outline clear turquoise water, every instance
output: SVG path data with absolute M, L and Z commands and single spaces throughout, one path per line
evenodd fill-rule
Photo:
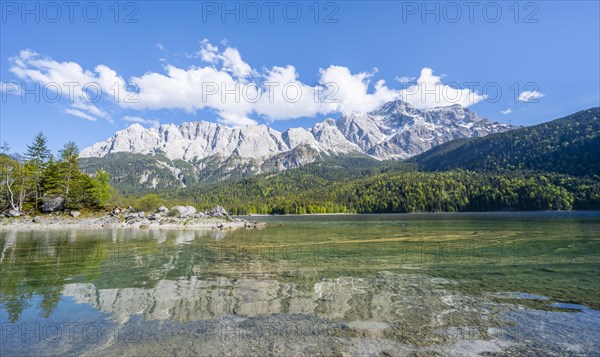
M 249 219 L 269 222 L 267 228 L 235 231 L 139 230 L 0 231 L 0 314 L 2 335 L 0 355 L 265 355 L 412 355 L 524 355 L 597 355 L 600 329 L 600 212 L 536 212 L 524 213 L 365 215 L 254 217 Z

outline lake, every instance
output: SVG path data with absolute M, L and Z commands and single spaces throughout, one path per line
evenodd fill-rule
M 535 212 L 525 213 L 402 214 L 257 217 L 248 218 L 269 223 L 265 228 L 232 230 L 0 230 L 0 289 L 1 355 L 111 356 L 262 355 L 308 356 L 317 355 L 363 356 L 452 355 L 598 355 L 600 328 L 600 212 Z

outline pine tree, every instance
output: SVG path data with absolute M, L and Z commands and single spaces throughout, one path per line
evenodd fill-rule
M 64 195 L 68 199 L 70 192 L 71 183 L 74 177 L 75 177 L 80 173 L 78 157 L 79 153 L 79 149 L 75 143 L 70 141 L 65 144 L 63 149 L 60 152 L 62 163 L 61 161 L 60 170 L 61 176 L 64 184 L 65 190 Z
M 106 206 L 110 199 L 109 180 L 109 175 L 106 171 L 102 170 L 98 170 L 95 175 L 92 182 L 93 182 L 91 192 L 91 202 L 89 202 L 89 205 L 95 206 L 100 208 Z
M 6 141 L 4 141 L 2 145 L 1 147 L 0 145 L 0 154 L 7 155 L 10 151 L 10 147 Z
M 62 163 L 58 163 L 51 157 L 49 161 L 45 164 L 45 168 L 42 172 L 40 183 L 41 192 L 45 194 L 56 195 L 62 195 L 64 192 L 64 180 L 61 174 L 61 169 L 60 167 Z
M 40 185 L 41 181 L 42 173 L 51 157 L 51 153 L 47 146 L 47 140 L 41 131 L 35 136 L 32 144 L 27 147 L 26 157 L 33 169 L 33 174 L 32 178 L 35 194 L 35 200 L 34 204 L 36 209 L 41 196 L 41 189 Z
M 33 163 L 36 167 L 40 168 L 40 170 L 44 168 L 51 156 L 50 151 L 47 146 L 47 138 L 41 132 L 35 135 L 33 144 L 27 146 L 26 158 Z

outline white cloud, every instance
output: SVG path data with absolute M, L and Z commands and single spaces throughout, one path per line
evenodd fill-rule
M 374 86 L 374 92 L 369 93 L 370 79 L 374 73 L 362 72 L 353 75 L 348 68 L 339 66 L 331 66 L 326 69 L 320 71 L 321 76 L 320 83 L 324 85 L 331 84 L 335 87 L 330 90 L 338 90 L 333 97 L 337 102 L 333 109 L 337 111 L 345 113 L 354 112 L 367 112 L 376 108 L 384 103 L 398 98 L 400 93 L 387 87 L 384 80 L 377 81 Z M 329 94 L 333 93 L 329 90 Z
M 84 102 L 76 102 L 72 104 L 72 107 L 77 109 L 88 113 L 96 117 L 101 118 L 107 118 L 109 117 L 107 113 L 103 111 L 96 106 L 92 104 Z
M 525 92 L 521 92 L 518 98 L 519 103 L 520 102 L 537 102 L 538 99 L 543 97 L 546 95 L 538 91 L 523 91 Z
M 148 125 L 152 127 L 158 128 L 160 126 L 160 122 L 157 120 L 148 119 L 144 119 L 140 117 L 134 116 L 126 116 L 122 119 L 127 122 L 143 124 Z
M 468 88 L 462 88 L 458 85 L 451 85 L 443 84 L 440 76 L 434 75 L 431 68 L 426 67 L 422 69 L 416 84 L 411 86 L 401 91 L 401 99 L 419 109 L 427 109 L 442 106 L 448 106 L 458 104 L 467 107 L 477 103 L 485 99 L 486 95 L 481 95 L 476 92 Z
M 504 115 L 506 115 L 512 113 L 512 109 L 510 107 L 505 110 L 501 110 L 500 113 Z
M 245 116 L 236 114 L 223 112 L 222 114 L 221 112 L 221 122 L 227 125 L 236 126 L 251 126 L 259 124 L 256 121 Z
M 403 76 L 401 77 L 395 77 L 395 80 L 399 82 L 400 83 L 405 84 L 414 82 L 416 79 L 416 77 Z
M 333 65 L 319 70 L 316 84 L 311 85 L 301 82 L 295 67 L 290 65 L 259 69 L 254 69 L 245 62 L 237 49 L 229 47 L 222 50 L 204 39 L 195 58 L 202 60 L 205 65 L 182 68 L 166 64 L 163 72 L 149 72 L 126 79 L 108 66 L 100 64 L 88 71 L 75 62 L 58 62 L 41 56 L 31 50 L 24 50 L 11 59 L 10 71 L 20 79 L 43 84 L 58 83 L 65 97 L 69 92 L 68 82 L 76 83 L 67 113 L 88 120 L 104 119 L 110 121 L 110 116 L 103 108 L 111 103 L 127 110 L 148 110 L 177 109 L 192 113 L 205 109 L 212 110 L 219 115 L 219 121 L 231 125 L 255 125 L 257 117 L 272 121 L 338 113 L 369 112 L 386 102 L 400 98 L 418 108 L 426 108 L 457 104 L 469 106 L 486 98 L 467 88 L 460 89 L 445 83 L 429 68 L 423 68 L 416 82 L 414 77 L 400 77 L 398 81 L 411 84 L 407 87 L 396 89 L 389 87 L 384 80 L 373 80 L 377 71 L 352 73 L 347 67 Z M 91 101 L 81 87 L 92 82 L 93 88 L 101 90 L 102 98 L 98 101 Z M 135 116 L 129 116 L 129 120 L 153 126 L 157 123 Z
M 244 78 L 252 73 L 252 68 L 247 63 L 243 61 L 238 50 L 234 48 L 228 47 L 220 54 L 218 48 L 210 43 L 206 39 L 201 42 L 201 49 L 199 53 L 201 59 L 208 63 L 215 64 L 221 61 L 222 63 L 222 69 L 232 73 L 235 77 Z
M 244 78 L 251 74 L 252 70 L 248 64 L 242 60 L 241 56 L 238 50 L 229 47 L 224 50 L 222 57 L 223 63 L 223 68 L 233 73 L 237 77 Z
M 313 116 L 323 111 L 321 102 L 317 98 L 315 101 L 315 92 L 317 87 L 309 86 L 297 80 L 298 74 L 294 66 L 289 65 L 285 67 L 274 67 L 268 71 L 257 87 L 255 91 L 250 92 L 247 96 L 250 100 L 256 94 L 260 94 L 260 98 L 253 107 L 254 112 L 265 117 L 266 119 L 271 121 L 275 120 L 290 119 L 309 116 Z
M 205 39 L 201 41 L 201 48 L 199 52 L 199 55 L 202 60 L 208 63 L 216 63 L 219 58 L 218 55 L 218 48 L 215 46 L 209 43 L 207 39 Z
M 69 114 L 86 120 L 91 121 L 95 121 L 98 119 L 94 117 L 79 110 L 67 108 L 64 111 Z
M 20 79 L 41 84 L 40 93 L 53 92 L 58 98 L 68 102 L 72 108 L 65 110 L 66 113 L 88 120 L 95 120 L 99 118 L 104 118 L 110 121 L 109 115 L 92 103 L 100 99 L 108 87 L 102 87 L 103 77 L 98 77 L 92 72 L 84 69 L 76 62 L 59 62 L 45 58 L 41 58 L 39 54 L 27 49 L 21 51 L 18 56 L 8 59 L 14 64 L 8 69 Z M 107 82 L 103 84 L 110 86 Z M 100 68 L 105 66 L 97 66 Z
M 252 111 L 252 104 L 242 97 L 243 92 L 240 83 L 233 78 L 229 73 L 211 67 L 191 68 L 187 70 L 167 65 L 166 74 L 148 73 L 140 77 L 132 77 L 130 81 L 136 84 L 140 91 L 135 96 L 136 102 L 120 104 L 123 106 L 138 109 L 182 109 L 191 113 L 201 109 L 213 109 L 219 112 L 235 113 L 243 115 Z M 227 90 L 235 91 L 228 95 Z

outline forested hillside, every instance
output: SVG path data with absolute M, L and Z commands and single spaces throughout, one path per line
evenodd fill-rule
M 148 155 L 125 153 L 117 153 L 107 155 L 103 158 L 86 158 L 81 160 L 81 165 L 83 172 L 92 173 L 100 169 L 104 170 L 110 173 L 111 177 L 111 183 L 121 193 L 126 195 L 135 194 L 149 190 L 162 191 L 179 187 L 183 185 L 192 185 L 201 181 L 196 173 L 192 164 L 181 160 L 170 160 L 161 154 L 155 155 Z
M 600 209 L 600 181 L 557 174 L 540 175 L 527 173 L 497 174 L 479 173 L 467 171 L 454 171 L 439 173 L 417 172 L 406 166 L 391 166 L 378 173 L 372 171 L 356 172 L 353 178 L 332 179 L 337 176 L 326 169 L 324 173 L 294 170 L 270 177 L 262 176 L 211 186 L 202 186 L 192 190 L 186 189 L 164 194 L 165 198 L 178 201 L 185 201 L 202 208 L 207 208 L 219 203 L 235 214 L 261 213 L 266 214 L 291 214 L 353 212 L 359 213 L 487 211 L 510 210 L 547 210 Z
M 521 169 L 555 172 L 579 176 L 600 175 L 600 107 L 578 112 L 560 119 L 538 125 L 473 139 L 463 139 L 443 144 L 409 160 L 418 164 L 424 169 L 430 171 L 444 171 L 459 168 L 471 170 L 500 172 Z

